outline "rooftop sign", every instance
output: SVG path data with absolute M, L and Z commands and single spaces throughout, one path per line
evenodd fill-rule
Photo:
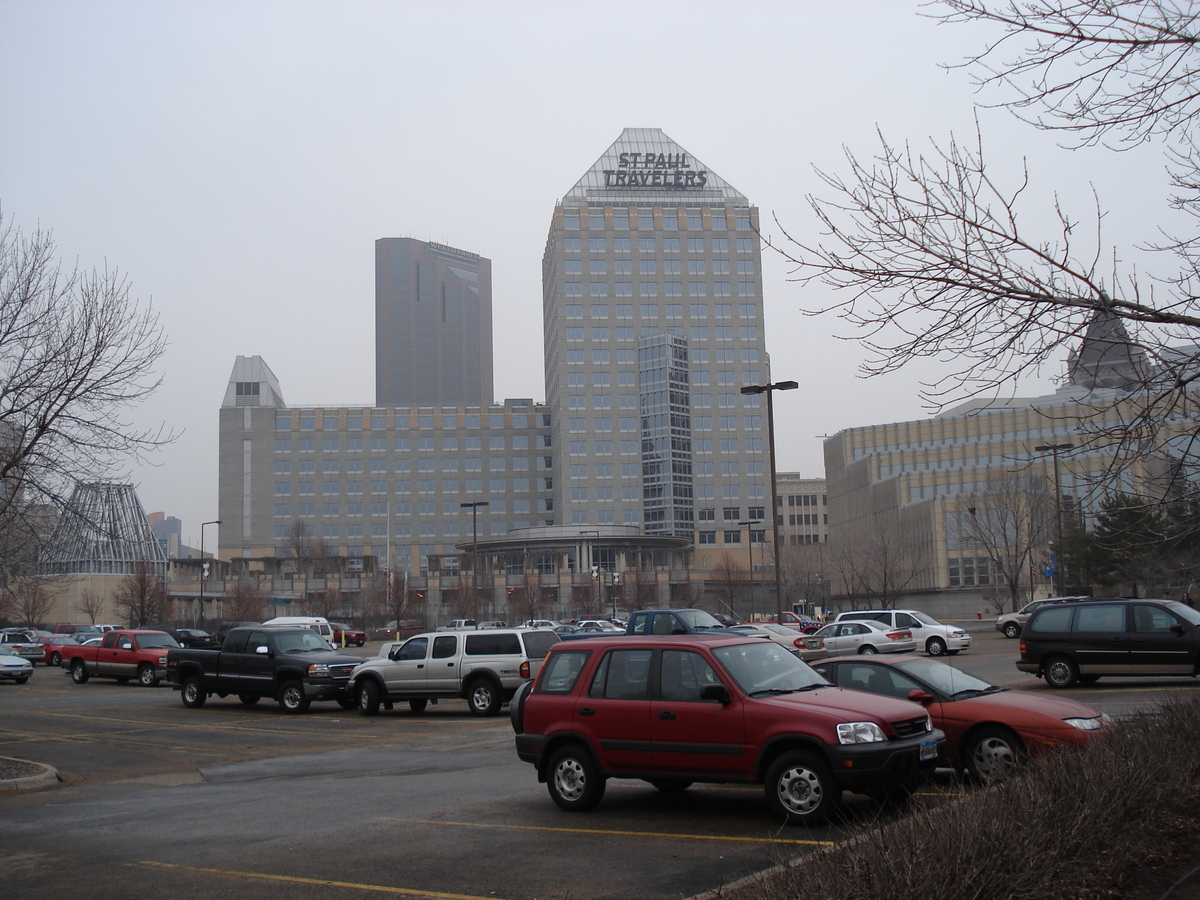
M 694 169 L 687 153 L 621 152 L 618 157 L 617 168 L 603 170 L 605 188 L 685 189 L 706 187 L 708 180 L 708 171 Z

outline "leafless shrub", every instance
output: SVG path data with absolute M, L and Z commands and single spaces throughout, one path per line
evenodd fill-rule
M 1034 761 L 1021 775 L 952 804 L 923 809 L 899 821 L 866 832 L 846 844 L 763 877 L 757 883 L 718 894 L 730 900 L 818 900 L 1020 900 L 1113 896 L 1146 854 L 1155 852 L 1199 802 L 1200 747 L 1194 738 L 1200 728 L 1200 701 L 1168 703 L 1161 714 L 1141 716 L 1120 725 L 1109 738 L 1076 751 L 1054 754 Z

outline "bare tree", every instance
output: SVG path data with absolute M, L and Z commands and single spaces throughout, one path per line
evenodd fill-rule
M 527 573 L 522 576 L 520 585 L 514 588 L 509 589 L 510 605 L 510 610 L 516 622 L 523 622 L 541 618 L 542 604 L 542 589 L 539 576 L 535 573 Z
M 0 547 L 0 582 L 32 572 L 36 554 L 6 552 L 44 534 L 37 521 L 47 507 L 65 507 L 77 483 L 102 480 L 123 461 L 140 456 L 172 438 L 161 430 L 138 430 L 125 417 L 127 410 L 152 394 L 161 382 L 152 370 L 166 347 L 155 313 L 132 300 L 128 278 L 114 270 L 85 272 L 61 268 L 50 233 L 37 230 L 27 236 L 0 214 Z
M 89 590 L 83 590 L 80 594 L 78 605 L 80 611 L 87 615 L 91 624 L 95 624 L 98 617 L 103 614 L 105 607 L 105 598 L 101 595 L 95 593 Z
M 1009 611 L 1017 611 L 1028 599 L 1029 574 L 1034 565 L 1041 562 L 1054 537 L 1055 498 L 1045 490 L 1042 479 L 1016 475 L 988 482 L 985 489 L 964 500 L 958 514 L 959 559 L 976 558 L 974 551 L 981 551 L 988 564 L 987 583 L 982 579 L 977 561 L 975 567 L 975 582 L 982 586 L 989 583 L 1006 594 Z
M 297 518 L 292 523 L 288 531 L 287 544 L 289 556 L 293 562 L 295 574 L 307 577 L 311 572 L 315 545 L 310 526 L 306 523 Z
M 738 619 L 737 601 L 745 594 L 749 587 L 748 571 L 736 561 L 732 554 L 725 552 L 712 572 L 711 583 L 717 595 L 722 612 Z
M 222 616 L 227 621 L 263 621 L 267 607 L 267 597 L 255 587 L 249 584 L 236 584 L 226 595 L 222 603 Z
M 827 543 L 781 545 L 780 576 L 782 589 L 788 607 L 797 602 L 803 602 L 811 608 L 825 605 L 825 587 L 832 580 L 830 569 L 831 561 Z
M 1147 279 L 1117 273 L 1102 278 L 1101 265 L 1111 255 L 1102 238 L 1100 200 L 1083 218 L 1069 212 L 1054 198 L 1047 210 L 1037 210 L 1026 171 L 1007 184 L 989 169 L 978 127 L 974 140 L 933 143 L 924 153 L 879 135 L 879 149 L 866 158 L 846 150 L 847 174 L 820 173 L 826 197 L 809 199 L 823 234 L 813 241 L 788 235 L 776 247 L 794 264 L 797 281 L 819 280 L 839 292 L 832 304 L 808 312 L 837 312 L 873 353 L 866 374 L 888 373 L 922 357 L 952 362 L 950 373 L 925 389 L 925 401 L 937 409 L 970 396 L 1010 392 L 1018 376 L 1045 363 L 1062 348 L 1075 349 L 1096 322 L 1111 334 L 1111 349 L 1131 354 L 1131 364 L 1121 385 L 1124 395 L 1109 408 L 1096 407 L 1078 444 L 1106 447 L 1113 471 L 1137 465 L 1148 456 L 1179 461 L 1191 475 L 1200 467 L 1200 447 L 1192 430 L 1178 425 L 1200 415 L 1196 378 L 1200 375 L 1194 352 L 1180 352 L 1177 345 L 1200 340 L 1200 234 L 1171 235 L 1154 248 L 1174 254 L 1165 272 L 1150 276 L 1158 291 L 1142 288 Z M 1003 91 L 998 103 L 1037 127 L 1072 132 L 1081 142 L 1123 146 L 1156 138 L 1166 141 L 1173 167 L 1177 207 L 1200 216 L 1200 165 L 1189 127 L 1200 110 L 1196 81 L 1197 14 L 1191 6 L 1156 0 L 945 0 L 944 12 L 933 14 L 949 22 L 981 22 L 1000 26 L 1003 34 L 965 62 L 983 86 Z M 1028 227 L 1029 215 L 1050 212 L 1052 230 Z M 1166 480 L 1159 500 L 1171 495 L 1178 485 Z
M 143 560 L 134 564 L 133 571 L 124 577 L 117 588 L 114 599 L 116 608 L 131 626 L 136 627 L 156 623 L 160 620 L 166 607 L 167 597 L 163 577 L 156 572 L 153 564 Z
M 23 577 L 13 585 L 8 594 L 10 601 L 10 607 L 17 620 L 27 627 L 32 628 L 44 623 L 46 615 L 52 607 L 55 599 L 55 593 L 52 588 L 54 580 L 36 577 Z
M 905 592 L 913 588 L 926 569 L 926 553 L 916 537 L 894 524 L 872 522 L 868 530 L 850 536 L 831 546 L 829 558 L 839 587 L 838 594 L 853 606 L 888 609 L 893 608 Z
M 658 605 L 658 582 L 654 572 L 635 567 L 626 570 L 622 574 L 620 587 L 621 597 L 629 603 L 631 609 L 642 609 L 651 608 Z

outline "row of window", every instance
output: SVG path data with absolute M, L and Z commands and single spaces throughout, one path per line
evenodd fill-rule
M 364 417 L 360 415 L 347 415 L 344 430 L 351 431 L 366 430 L 363 422 L 369 422 L 369 430 L 392 430 L 431 429 L 438 427 L 447 430 L 458 428 L 458 414 L 448 413 L 442 416 L 440 426 L 435 426 L 435 417 L 431 415 L 408 416 L 394 415 L 390 425 L 386 415 Z M 468 414 L 463 416 L 463 429 L 481 429 L 486 418 L 488 428 L 500 430 L 509 427 L 516 429 L 528 429 L 532 418 L 532 427 L 551 427 L 550 415 L 540 413 L 532 416 L 524 414 L 512 414 L 508 424 L 504 414 L 492 414 L 487 416 Z M 339 411 L 327 410 L 322 413 L 322 430 L 342 430 Z M 298 417 L 298 430 L 305 431 L 317 430 L 317 417 L 315 413 L 304 411 Z M 292 430 L 292 414 L 279 414 L 276 419 L 275 430 L 285 431 Z
M 464 459 L 452 458 L 441 458 L 440 462 L 432 458 L 421 458 L 417 460 L 416 471 L 420 473 L 431 473 L 438 469 L 443 473 L 458 472 L 461 464 L 462 470 L 468 472 L 482 472 L 484 459 L 479 457 L 469 457 Z M 517 471 L 527 471 L 534 467 L 540 471 L 552 468 L 552 456 L 540 456 L 532 458 L 526 457 L 505 457 L 489 458 L 487 468 L 490 472 Z M 363 459 L 342 459 L 322 459 L 321 466 L 321 475 L 335 475 L 344 473 L 352 476 L 365 474 Z M 371 474 L 406 473 L 413 472 L 413 461 L 409 459 L 390 459 L 382 458 L 369 460 Z M 296 475 L 313 475 L 317 473 L 316 460 L 295 460 Z M 293 471 L 293 459 L 278 459 L 274 461 L 275 475 L 291 475 Z
M 739 426 L 739 416 L 720 416 L 716 419 L 719 431 L 757 431 L 762 429 L 762 417 L 758 415 L 747 415 L 741 418 L 744 424 Z M 691 418 L 692 432 L 713 431 L 713 416 L 694 415 Z M 639 432 L 641 423 L 640 417 L 622 417 L 617 419 L 620 432 Z M 596 417 L 591 420 L 593 431 L 599 433 L 611 433 L 613 420 L 609 417 Z M 588 429 L 588 418 L 568 418 L 568 431 L 572 433 L 586 433 Z
M 828 525 L 828 514 L 790 514 L 788 517 L 788 524 L 792 526 L 814 526 L 823 524 Z
M 563 218 L 563 226 L 565 230 L 580 230 L 582 223 L 586 222 L 589 230 L 604 230 L 608 228 L 620 231 L 631 230 L 631 223 L 636 224 L 637 230 L 679 230 L 680 216 L 672 214 L 659 214 L 657 226 L 653 212 L 642 215 L 633 216 L 625 215 L 611 215 L 611 224 L 606 224 L 606 217 L 602 215 L 591 215 L 585 216 L 565 214 Z M 704 229 L 702 215 L 687 215 L 683 219 L 688 231 Z M 734 216 L 734 230 L 747 231 L 751 229 L 751 218 L 747 216 Z M 709 230 L 727 230 L 727 216 L 711 216 Z
M 690 337 L 692 341 L 707 341 L 711 339 L 718 341 L 735 341 L 735 330 L 732 326 L 691 326 Z M 583 326 L 566 326 L 565 331 L 565 340 L 572 343 L 585 341 L 585 330 Z M 610 338 L 610 329 L 606 326 L 591 326 L 589 338 L 593 342 L 607 342 Z M 736 339 L 743 341 L 758 341 L 757 326 L 739 326 Z M 633 326 L 619 326 L 614 329 L 617 342 L 632 342 L 635 338 Z M 643 326 L 638 337 L 652 337 L 660 334 L 657 326 Z M 683 337 L 684 331 L 682 326 L 667 326 L 664 332 Z
M 710 349 L 706 347 L 692 347 L 687 351 L 693 365 L 710 365 Z M 633 348 L 619 348 L 615 351 L 617 365 L 637 364 L 637 350 Z M 590 350 L 592 365 L 610 365 L 612 361 L 612 350 L 598 348 Z M 734 363 L 735 349 L 722 347 L 711 350 L 717 364 Z M 586 363 L 585 351 L 577 349 L 566 349 L 566 362 L 570 365 L 581 365 Z M 683 337 L 683 329 L 679 326 L 669 326 L 664 329 L 667 333 Z M 643 331 L 643 336 L 653 336 L 654 328 L 646 327 Z M 747 350 L 743 349 L 743 361 L 747 361 L 744 355 Z
M 615 304 L 611 308 L 616 319 L 632 319 L 634 315 L 634 304 Z M 708 316 L 709 304 L 688 304 L 688 318 L 705 320 Z M 714 319 L 733 319 L 733 304 L 713 304 L 712 309 Z M 588 309 L 589 317 L 593 319 L 608 319 L 609 304 L 591 304 Z M 664 304 L 662 308 L 666 319 L 682 319 L 684 306 L 680 304 Z M 564 312 L 566 319 L 582 319 L 584 314 L 584 306 L 580 304 L 564 304 Z M 758 318 L 758 304 L 738 304 L 738 315 L 742 318 Z M 659 304 L 641 304 L 638 308 L 641 317 L 654 319 L 658 317 Z
M 416 494 L 429 494 L 456 495 L 461 493 L 482 494 L 484 479 L 444 479 L 440 481 L 429 479 L 416 481 Z M 391 483 L 380 481 L 370 483 L 372 496 L 409 496 L 413 494 L 413 481 L 398 481 Z M 326 483 L 322 494 L 330 497 L 363 496 L 365 483 L 350 481 L 343 484 Z M 488 492 L 490 496 L 502 496 L 510 491 L 505 479 L 489 479 Z M 528 493 L 531 489 L 531 479 L 513 478 L 511 484 L 511 493 Z M 536 479 L 536 491 L 541 492 L 553 490 L 553 479 Z M 288 503 L 275 503 L 275 516 L 290 515 Z M 329 502 L 322 504 L 323 515 L 337 515 L 336 503 Z M 353 503 L 348 515 L 363 515 L 363 503 Z M 315 496 L 314 492 L 298 492 L 298 496 Z M 292 497 L 290 491 L 275 495 L 282 497 Z M 381 507 L 386 514 L 386 502 L 381 502 Z M 306 508 L 314 504 L 300 503 Z
M 641 520 L 640 512 L 636 510 L 598 510 L 594 511 L 580 510 L 575 510 L 570 513 L 570 524 L 575 525 L 602 524 L 616 524 L 618 511 L 620 515 L 620 524 L 637 525 Z
M 592 275 L 606 275 L 610 272 L 619 275 L 633 275 L 632 259 L 589 259 L 588 273 Z M 709 260 L 703 259 L 687 259 L 688 275 L 729 275 L 732 270 L 728 259 Z M 682 260 L 638 259 L 638 275 L 657 275 L 661 265 L 661 273 L 668 275 L 682 275 Z M 739 275 L 756 275 L 756 262 L 752 259 L 737 259 L 735 272 Z M 563 270 L 566 275 L 582 275 L 584 266 L 582 259 L 568 259 L 563 261 Z M 711 267 L 711 273 L 705 270 Z
M 638 297 L 658 297 L 660 286 L 664 297 L 683 297 L 683 282 L 653 282 L 643 281 L 638 283 Z M 701 297 L 708 296 L 710 287 L 712 296 L 719 297 L 732 296 L 730 282 L 713 282 L 711 286 L 705 282 L 688 282 L 688 297 Z M 618 282 L 611 283 L 613 297 L 634 297 L 633 282 Z M 609 296 L 609 282 L 588 282 L 588 295 L 595 298 Z M 584 295 L 583 282 L 564 282 L 564 296 L 569 297 L 580 297 Z M 757 295 L 755 282 L 737 282 L 737 294 L 741 297 L 752 297 Z M 654 317 L 658 313 L 642 311 L 643 317 Z M 642 306 L 643 310 L 654 310 L 655 306 Z M 683 313 L 679 312 L 674 318 L 681 318 Z
M 642 254 L 683 252 L 680 239 L 672 238 L 647 237 L 637 239 L 637 253 Z M 609 251 L 610 237 L 590 237 L 588 241 L 588 253 L 605 253 Z M 629 238 L 613 237 L 611 241 L 611 250 L 615 253 L 633 253 L 633 240 Z M 757 240 L 753 238 L 738 238 L 734 240 L 735 253 L 755 253 Z M 583 249 L 583 238 L 564 237 L 562 244 L 564 253 L 581 253 Z M 712 253 L 729 253 L 730 241 L 725 238 L 710 238 L 708 242 Z M 705 253 L 706 238 L 687 238 L 686 243 L 686 253 Z

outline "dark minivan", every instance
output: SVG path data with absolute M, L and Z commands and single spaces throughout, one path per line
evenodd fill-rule
M 1050 687 L 1063 688 L 1095 682 L 1101 676 L 1139 676 L 1194 675 L 1200 672 L 1200 611 L 1171 600 L 1117 600 L 1051 604 L 1036 612 L 1021 632 L 1019 670 L 1044 678 Z

